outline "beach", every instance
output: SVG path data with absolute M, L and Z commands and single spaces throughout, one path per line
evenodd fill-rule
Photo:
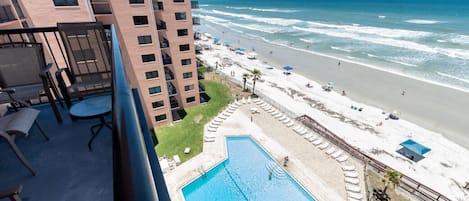
M 432 119 L 431 115 L 439 112 L 436 108 L 445 108 L 446 104 L 462 104 L 456 101 L 462 101 L 458 94 L 463 92 L 384 72 L 342 60 L 339 67 L 337 58 L 331 58 L 298 51 L 284 47 L 274 47 L 243 38 L 239 38 L 239 45 L 252 51 L 252 46 L 259 55 L 257 60 L 249 60 L 246 55 L 240 55 L 221 45 L 213 45 L 211 40 L 198 42 L 212 46 L 211 50 L 204 51 L 199 57 L 215 67 L 215 63 L 222 63 L 223 58 L 232 58 L 234 65 L 217 68 L 217 72 L 224 74 L 228 78 L 242 84 L 241 75 L 253 69 L 259 69 L 262 73 L 262 81 L 256 82 L 256 93 L 267 99 L 275 102 L 275 106 L 294 117 L 304 114 L 310 116 L 350 144 L 380 161 L 441 193 L 455 200 L 460 199 L 465 200 L 469 199 L 469 195 L 462 187 L 469 179 L 466 174 L 469 170 L 469 150 L 459 145 L 446 133 L 441 133 L 428 128 L 413 120 L 408 111 L 390 106 L 386 108 L 380 105 L 382 101 L 391 104 L 395 101 L 399 107 L 405 108 L 406 104 L 420 108 L 428 107 L 434 109 L 419 109 L 413 115 L 421 121 L 441 121 L 445 124 L 450 124 L 455 117 L 446 117 L 447 119 Z M 413 162 L 395 151 L 401 148 L 400 143 L 410 138 L 432 149 L 420 162 Z M 326 92 L 321 89 L 321 84 L 329 81 L 334 82 L 334 92 Z M 285 75 L 280 67 L 287 64 L 295 67 L 291 75 Z M 388 114 L 398 109 L 399 120 L 388 120 Z M 462 117 L 464 108 L 457 108 L 452 105 L 454 114 Z M 267 63 L 271 65 L 283 61 L 291 61 L 278 66 L 274 69 L 269 69 Z M 223 40 L 228 40 L 238 42 L 236 38 L 230 38 L 230 33 L 225 32 Z M 430 94 L 446 93 L 445 98 L 435 99 Z M 301 61 L 311 68 L 303 73 L 300 66 Z M 250 79 L 247 83 L 248 88 L 252 88 L 253 83 Z M 417 97 L 420 93 L 427 94 L 428 98 Z M 312 68 L 316 73 L 308 76 L 307 72 L 311 73 Z M 346 91 L 346 96 L 341 95 L 342 90 Z M 351 109 L 352 105 L 362 110 Z M 271 59 L 269 51 L 273 51 Z M 406 92 L 402 95 L 403 87 Z M 308 83 L 314 87 L 307 87 Z M 443 115 L 452 115 L 450 112 Z M 439 129 L 444 127 L 438 124 Z M 360 95 L 365 94 L 365 99 Z M 214 35 L 219 33 L 210 33 Z
M 400 117 L 432 131 L 442 134 L 448 139 L 464 147 L 469 150 L 469 135 L 467 134 L 469 118 L 465 114 L 469 113 L 469 93 L 461 90 L 384 71 L 373 67 L 351 62 L 344 58 L 337 58 L 264 42 L 225 30 L 221 32 L 209 26 L 204 28 L 210 31 L 214 35 L 230 41 L 249 50 L 253 48 L 260 58 L 272 66 L 279 69 L 287 64 L 294 67 L 293 73 L 298 73 L 323 85 L 329 82 L 333 82 L 337 92 L 345 91 L 349 97 L 356 101 L 383 109 L 388 112 L 397 111 Z M 404 90 L 406 95 L 401 95 Z M 338 65 L 339 59 L 342 64 Z

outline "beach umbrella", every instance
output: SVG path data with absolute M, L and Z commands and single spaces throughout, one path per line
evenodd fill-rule
M 240 47 L 238 48 L 236 49 L 243 52 L 247 49 Z
M 218 43 L 220 40 L 218 37 L 214 37 L 214 43 Z
M 232 45 L 232 42 L 230 41 L 226 41 L 225 40 L 224 45 L 228 47 Z
M 287 71 L 289 71 L 293 70 L 293 67 L 286 65 L 288 66 L 284 66 L 283 69 Z

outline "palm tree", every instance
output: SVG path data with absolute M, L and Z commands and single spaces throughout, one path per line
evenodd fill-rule
M 255 69 L 251 71 L 251 73 L 253 77 L 253 96 L 255 93 L 254 94 L 255 86 L 257 80 L 260 79 L 261 73 L 261 71 L 257 69 Z
M 401 175 L 401 173 L 395 170 L 391 170 L 393 169 L 385 171 L 384 176 L 383 183 L 384 181 L 385 186 L 383 190 L 384 194 L 385 193 L 389 186 L 393 187 L 393 188 L 399 184 L 399 179 Z
M 244 73 L 243 75 L 242 73 L 243 85 L 243 91 L 246 91 L 246 85 L 247 79 L 248 79 L 252 76 L 248 73 Z

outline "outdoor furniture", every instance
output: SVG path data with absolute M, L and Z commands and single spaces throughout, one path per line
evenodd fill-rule
M 32 108 L 22 108 L 18 111 L 0 118 L 0 137 L 4 139 L 15 153 L 18 158 L 23 164 L 23 165 L 27 167 L 30 172 L 34 175 L 36 174 L 34 170 L 15 143 L 15 136 L 23 136 L 27 137 L 32 126 L 34 123 L 37 127 L 46 140 L 50 140 L 49 139 L 45 132 L 42 128 L 38 123 L 36 119 L 40 111 Z
M 91 144 L 95 138 L 99 133 L 104 126 L 112 130 L 112 126 L 108 124 L 105 120 L 105 116 L 111 113 L 112 109 L 112 100 L 111 96 L 107 95 L 108 96 L 99 96 L 86 99 L 72 106 L 69 111 L 71 116 L 78 119 L 99 119 L 99 123 L 91 126 L 90 129 L 92 135 L 88 143 L 88 147 L 91 152 L 92 150 Z
M 1 190 L 0 193 L 0 199 L 4 199 L 7 198 L 11 201 L 21 201 L 21 197 L 20 199 L 19 195 L 21 192 L 23 187 L 21 186 L 17 186 L 17 187 L 4 190 Z
M 0 93 L 0 103 L 11 103 L 12 107 L 16 110 L 20 107 L 27 107 L 30 105 L 30 101 L 34 99 L 41 101 L 41 96 L 45 95 L 47 98 L 54 112 L 57 121 L 62 123 L 62 118 L 55 102 L 54 97 L 58 99 L 61 105 L 60 98 L 58 91 L 53 82 L 49 71 L 52 65 L 53 64 L 46 64 L 42 43 L 32 43 L 20 42 L 18 43 L 10 43 L 0 44 L 0 88 L 2 88 L 4 93 Z
M 58 84 L 67 106 L 71 107 L 72 103 L 72 99 L 76 98 L 83 99 L 83 97 L 97 94 L 108 93 L 112 91 L 111 84 L 112 76 L 110 51 L 103 27 L 102 22 L 88 22 L 84 23 L 58 23 L 57 26 L 64 46 L 67 54 L 68 67 L 59 69 L 56 74 Z

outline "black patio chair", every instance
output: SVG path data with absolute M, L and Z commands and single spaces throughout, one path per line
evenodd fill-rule
M 0 44 L 0 86 L 3 92 L 0 95 L 0 103 L 11 103 L 12 107 L 16 110 L 20 107 L 26 107 L 30 106 L 32 100 L 38 100 L 42 103 L 42 97 L 46 96 L 54 112 L 56 118 L 59 123 L 63 121 L 56 105 L 55 98 L 60 102 L 60 96 L 56 87 L 51 77 L 50 70 L 52 64 L 46 64 L 42 43 L 35 43 L 19 42 L 17 43 L 10 43 Z M 19 100 L 12 103 L 11 100 Z
M 111 55 L 109 46 L 103 26 L 101 22 L 87 22 L 85 23 L 59 23 L 57 24 L 60 35 L 67 54 L 68 63 L 68 67 L 59 69 L 56 74 L 60 90 L 68 107 L 72 106 L 72 99 L 76 98 L 81 99 L 86 96 L 112 92 L 111 82 L 112 82 Z

